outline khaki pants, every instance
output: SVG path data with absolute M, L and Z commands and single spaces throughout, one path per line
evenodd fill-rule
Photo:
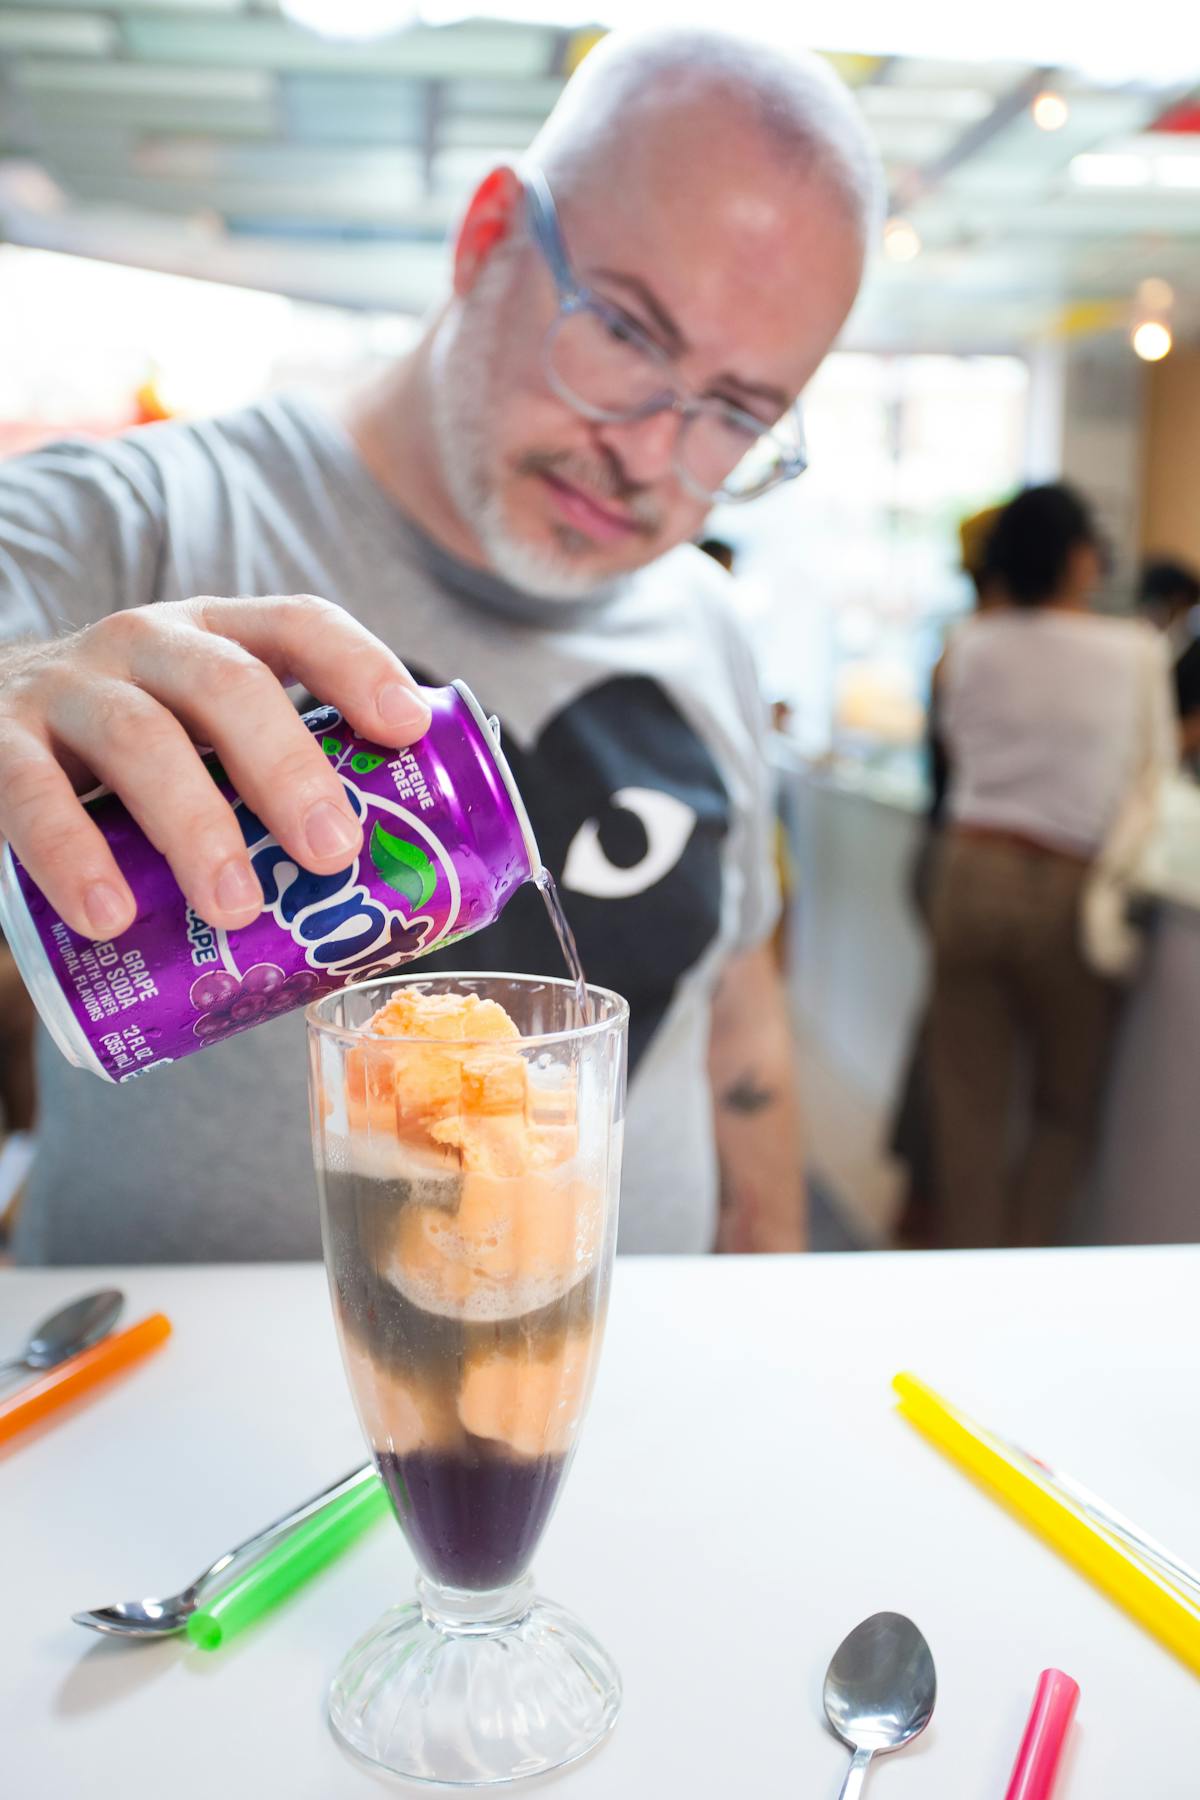
M 1087 869 L 1077 861 L 1004 840 L 975 839 L 948 833 L 933 894 L 934 979 L 930 1031 L 932 1097 L 938 1186 L 949 1247 L 1024 1246 L 1057 1242 L 1088 1163 L 1118 1010 L 1119 989 L 1086 966 L 1079 948 L 1079 909 Z M 1024 1080 L 1029 1087 L 1028 1108 L 1018 1108 Z

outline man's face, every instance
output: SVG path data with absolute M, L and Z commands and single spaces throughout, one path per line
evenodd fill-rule
M 681 142 L 677 126 L 668 147 L 644 141 L 600 191 L 586 183 L 565 194 L 558 205 L 562 232 L 576 277 L 634 321 L 664 353 L 682 390 L 727 401 L 771 427 L 806 384 L 840 328 L 858 285 L 862 254 L 855 226 L 823 186 L 783 166 L 755 141 L 730 139 L 714 160 L 711 142 Z M 490 253 L 461 301 L 437 373 L 438 433 L 451 492 L 497 572 L 530 591 L 562 595 L 586 593 L 696 535 L 710 506 L 682 484 L 674 465 L 682 419 L 669 411 L 636 422 L 600 425 L 581 416 L 551 388 L 543 363 L 543 343 L 558 311 L 553 278 L 518 220 L 519 231 Z

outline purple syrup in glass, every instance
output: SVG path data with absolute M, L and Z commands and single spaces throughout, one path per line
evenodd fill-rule
M 461 1453 L 416 1451 L 400 1457 L 385 1452 L 376 1456 L 380 1472 L 415 1555 L 427 1573 L 444 1585 L 473 1590 L 498 1589 L 520 1578 L 526 1571 L 556 1500 L 566 1457 L 520 1458 L 485 1440 L 468 1438 Z

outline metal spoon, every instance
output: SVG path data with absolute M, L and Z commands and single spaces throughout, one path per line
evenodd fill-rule
M 855 1752 L 838 1800 L 859 1800 L 873 1756 L 901 1748 L 926 1729 L 936 1702 L 936 1676 L 931 1652 L 919 1629 L 905 1616 L 883 1612 L 866 1619 L 845 1638 L 830 1663 L 824 1686 L 824 1709 L 834 1732 Z
M 72 1615 L 74 1623 L 111 1635 L 141 1638 L 158 1638 L 183 1631 L 191 1614 L 197 1610 L 207 1584 L 237 1560 L 263 1550 L 334 1499 L 374 1476 L 374 1465 L 366 1463 L 217 1558 L 183 1590 L 171 1596 L 122 1602 Z
M 120 1290 L 106 1289 L 79 1298 L 49 1316 L 36 1327 L 19 1355 L 0 1364 L 0 1377 L 20 1370 L 35 1371 L 48 1369 L 102 1339 L 111 1329 L 123 1307 L 124 1295 Z

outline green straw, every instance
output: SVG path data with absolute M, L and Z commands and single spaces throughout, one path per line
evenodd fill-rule
M 187 1620 L 188 1638 L 202 1649 L 212 1651 L 293 1591 L 355 1541 L 366 1528 L 391 1510 L 387 1492 L 376 1476 L 336 1498 L 261 1557 L 242 1576 Z

